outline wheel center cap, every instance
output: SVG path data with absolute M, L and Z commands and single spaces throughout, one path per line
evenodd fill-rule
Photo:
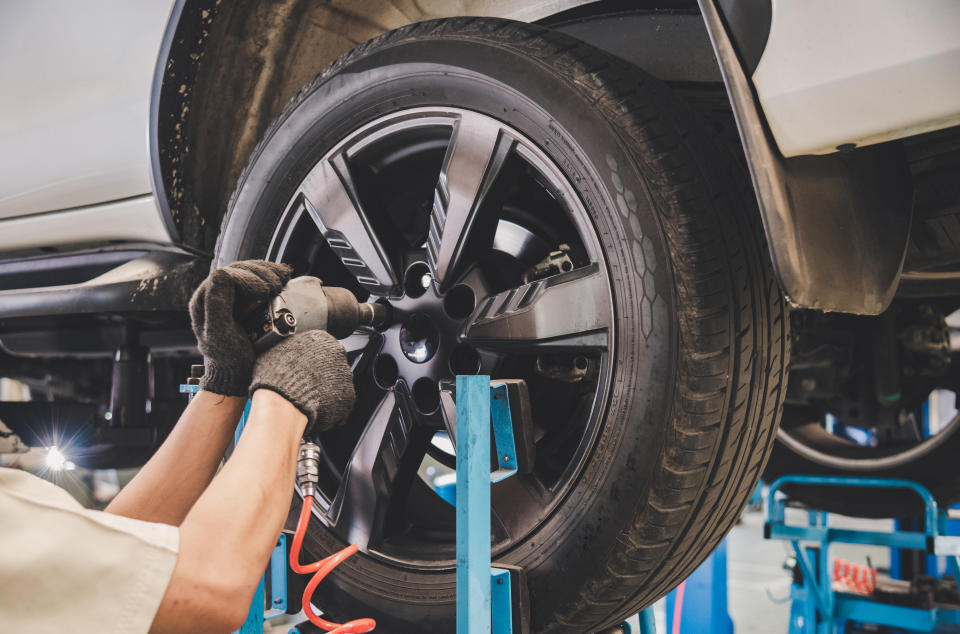
M 432 358 L 436 352 L 439 345 L 440 337 L 439 332 L 430 317 L 422 313 L 415 313 L 404 321 L 399 334 L 400 347 L 407 358 L 416 363 L 424 363 Z

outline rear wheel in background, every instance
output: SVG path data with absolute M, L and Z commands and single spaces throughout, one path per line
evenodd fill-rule
M 453 403 L 443 386 L 456 374 L 480 373 L 528 381 L 537 441 L 534 468 L 492 487 L 494 559 L 526 569 L 536 632 L 584 633 L 612 625 L 666 593 L 698 565 L 732 526 L 755 484 L 772 442 L 788 358 L 784 301 L 772 276 L 748 179 L 713 144 L 689 109 L 660 82 L 583 43 L 535 26 L 493 19 L 454 19 L 411 25 L 372 40 L 347 54 L 303 89 L 259 144 L 233 198 L 218 244 L 217 265 L 252 256 L 281 260 L 368 299 L 391 302 L 397 322 L 383 331 L 360 331 L 345 342 L 354 367 L 359 401 L 346 428 L 319 436 L 325 454 L 315 526 L 305 546 L 318 557 L 355 541 L 363 551 L 340 567 L 314 601 L 334 617 L 372 616 L 389 632 L 454 631 L 454 511 L 429 486 L 430 474 L 452 466 Z
M 808 416 L 806 409 L 786 407 L 783 426 L 763 477 L 769 482 L 787 474 L 810 474 L 834 476 L 904 479 L 921 484 L 931 491 L 943 507 L 947 507 L 960 501 L 960 471 L 956 466 L 960 448 L 960 415 L 954 415 L 935 435 L 924 437 L 920 434 L 914 439 L 893 444 L 870 445 L 868 439 L 852 437 L 870 433 L 859 428 L 848 430 L 841 436 L 829 430 L 822 419 Z M 791 496 L 814 508 L 842 514 L 863 517 L 904 517 L 923 513 L 923 503 L 913 491 L 863 488 L 856 489 L 829 487 L 786 487 Z
M 794 311 L 794 351 L 787 400 L 777 442 L 763 477 L 769 482 L 788 474 L 906 479 L 928 488 L 944 507 L 960 501 L 960 470 L 956 467 L 960 448 L 960 415 L 957 410 L 956 394 L 960 389 L 960 357 L 951 342 L 960 320 L 957 297 L 899 298 L 883 315 L 872 317 Z M 900 517 L 923 513 L 923 504 L 917 494 L 905 489 L 806 487 L 787 487 L 790 495 L 812 507 L 838 513 L 867 517 Z

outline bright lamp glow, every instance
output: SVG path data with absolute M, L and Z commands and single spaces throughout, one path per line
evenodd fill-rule
M 46 463 L 47 467 L 54 471 L 58 471 L 71 470 L 75 468 L 75 465 L 67 459 L 66 455 L 55 445 L 49 447 L 46 457 Z

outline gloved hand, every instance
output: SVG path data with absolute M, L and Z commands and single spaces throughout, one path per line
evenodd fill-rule
M 205 373 L 200 382 L 201 389 L 227 396 L 247 396 L 256 354 L 248 335 L 236 320 L 236 312 L 258 302 L 268 302 L 280 292 L 292 275 L 290 265 L 247 259 L 213 271 L 196 290 L 191 299 L 189 307 L 193 330 L 204 358 Z
M 325 431 L 344 423 L 355 403 L 355 393 L 352 371 L 348 363 L 344 347 L 329 333 L 319 330 L 312 330 L 290 336 L 263 353 L 256 361 L 250 392 L 263 388 L 275 391 L 289 401 L 308 418 L 305 436 L 314 430 Z

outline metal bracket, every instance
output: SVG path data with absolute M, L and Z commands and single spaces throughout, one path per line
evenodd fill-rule
M 517 454 L 510 408 L 510 400 L 507 385 L 503 383 L 492 383 L 490 387 L 490 404 L 494 442 L 496 448 L 498 469 L 493 472 L 490 477 L 492 483 L 497 483 L 517 473 Z

